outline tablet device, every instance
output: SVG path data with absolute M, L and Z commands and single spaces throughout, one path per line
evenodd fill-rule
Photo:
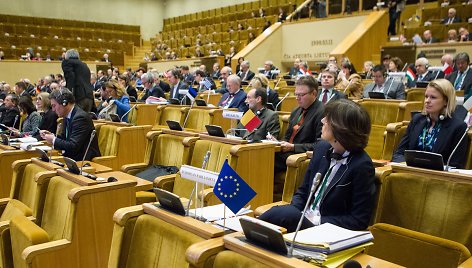
M 195 99 L 195 102 L 197 106 L 207 106 L 207 102 L 206 104 L 205 100 L 201 99 Z
M 70 158 L 66 157 L 63 158 L 66 165 L 68 171 L 74 174 L 80 175 L 80 170 L 78 166 L 77 165 L 76 161 Z
M 50 158 L 47 153 L 47 152 L 39 148 L 34 149 L 36 150 L 36 151 L 39 155 L 39 159 L 44 162 L 50 162 L 56 165 L 63 167 L 66 166 L 62 163 L 51 159 Z
M 287 80 L 286 83 L 288 86 L 292 86 L 295 85 L 295 81 L 291 80 Z
M 444 171 L 444 164 L 442 155 L 440 154 L 430 152 L 413 150 L 405 150 L 404 155 L 407 166 L 411 166 L 421 168 Z
M 179 100 L 175 98 L 171 98 L 170 100 L 169 98 L 169 103 L 172 104 L 176 105 L 180 105 L 180 101 Z
M 167 126 L 168 124 L 169 129 L 178 131 L 182 131 L 183 129 L 179 122 L 172 120 L 166 120 Z
M 257 222 L 261 220 L 254 219 L 250 219 L 245 217 L 240 217 L 240 223 L 242 228 L 245 236 L 247 240 L 266 249 L 283 255 L 287 255 L 288 251 L 284 240 L 281 231 L 274 228 L 271 228 L 262 223 Z
M 179 215 L 183 216 L 187 215 L 184 207 L 178 195 L 159 188 L 153 188 L 155 194 L 157 199 L 159 202 L 159 206 L 164 209 L 175 213 Z
M 220 126 L 216 125 L 205 125 L 205 127 L 207 131 L 210 136 L 222 137 L 226 137 L 224 132 Z
M 369 98 L 374 99 L 385 99 L 385 94 L 382 92 L 368 92 Z
M 110 118 L 112 121 L 113 122 L 121 122 L 121 121 L 120 117 L 116 114 L 109 114 Z
M 416 84 L 416 88 L 426 88 L 429 83 L 429 81 L 417 81 Z

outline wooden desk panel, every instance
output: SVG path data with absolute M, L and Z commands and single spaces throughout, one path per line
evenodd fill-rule
M 432 170 L 414 167 L 403 165 L 405 164 L 391 163 L 392 171 L 392 172 L 396 172 L 413 173 L 421 176 L 432 177 L 445 180 L 452 180 L 472 183 L 472 177 L 471 175 L 461 174 L 453 172 L 442 171 Z
M 144 191 L 151 190 L 153 187 L 153 183 L 151 182 L 137 177 L 120 171 L 112 171 L 110 172 L 106 172 L 98 174 L 97 173 L 98 177 L 104 178 L 113 177 L 120 181 L 124 180 L 128 180 L 137 182 L 137 184 L 135 187 L 136 191 Z

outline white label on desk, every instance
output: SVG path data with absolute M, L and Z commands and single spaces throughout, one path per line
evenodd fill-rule
M 239 112 L 233 111 L 223 110 L 222 116 L 225 118 L 231 119 L 235 119 L 240 120 L 242 118 L 243 114 L 243 112 Z
M 182 165 L 180 170 L 180 174 L 182 178 L 186 179 L 207 185 L 213 187 L 215 184 L 218 178 L 219 173 L 213 172 L 199 168 L 187 165 Z

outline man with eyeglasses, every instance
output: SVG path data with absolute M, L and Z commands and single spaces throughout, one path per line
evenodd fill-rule
M 221 79 L 223 80 L 221 84 L 221 88 L 220 88 L 214 92 L 224 94 L 228 92 L 227 85 L 227 80 L 228 76 L 232 74 L 232 71 L 230 67 L 226 66 L 221 69 L 220 74 Z
M 456 90 L 465 90 L 464 95 L 466 99 L 472 95 L 471 91 L 472 85 L 472 68 L 469 67 L 470 61 L 469 56 L 466 52 L 461 52 L 456 55 L 454 59 L 457 70 L 446 76 L 446 79 L 450 81 L 453 85 Z
M 373 69 L 372 77 L 375 83 L 371 83 L 365 86 L 363 94 L 363 98 L 369 98 L 369 92 L 380 92 L 384 94 L 385 98 L 390 99 L 398 99 L 405 100 L 405 88 L 403 84 L 394 80 L 395 79 L 386 78 L 387 76 L 386 70 L 383 65 L 376 65 Z
M 241 88 L 241 79 L 236 75 L 230 75 L 227 79 L 228 92 L 223 95 L 219 101 L 218 106 L 224 109 L 231 108 L 237 108 L 241 112 L 245 112 L 248 110 L 248 106 L 245 103 L 246 98 L 246 94 Z
M 145 102 L 146 101 L 148 97 L 153 96 L 153 97 L 160 98 L 160 100 L 165 101 L 165 96 L 164 92 L 161 88 L 154 84 L 154 77 L 152 73 L 148 72 L 141 75 L 141 79 L 143 87 L 144 87 L 145 93 L 143 96 L 140 100 L 141 102 Z
M 297 81 L 295 87 L 295 94 L 298 105 L 291 113 L 287 130 L 285 136 L 281 142 L 281 152 L 275 154 L 275 173 L 286 171 L 286 160 L 291 154 L 302 153 L 313 149 L 314 144 L 320 136 L 322 126 L 321 121 L 324 109 L 322 103 L 317 99 L 318 91 L 318 82 L 311 76 L 302 76 Z

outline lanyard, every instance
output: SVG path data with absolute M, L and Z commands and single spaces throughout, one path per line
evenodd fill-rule
M 312 208 L 314 211 L 316 207 L 322 196 L 327 185 L 328 180 L 331 173 L 333 169 L 336 165 L 338 163 L 336 163 L 330 167 L 327 172 L 323 179 L 323 183 L 321 186 L 320 190 L 317 195 L 314 202 L 313 203 Z

